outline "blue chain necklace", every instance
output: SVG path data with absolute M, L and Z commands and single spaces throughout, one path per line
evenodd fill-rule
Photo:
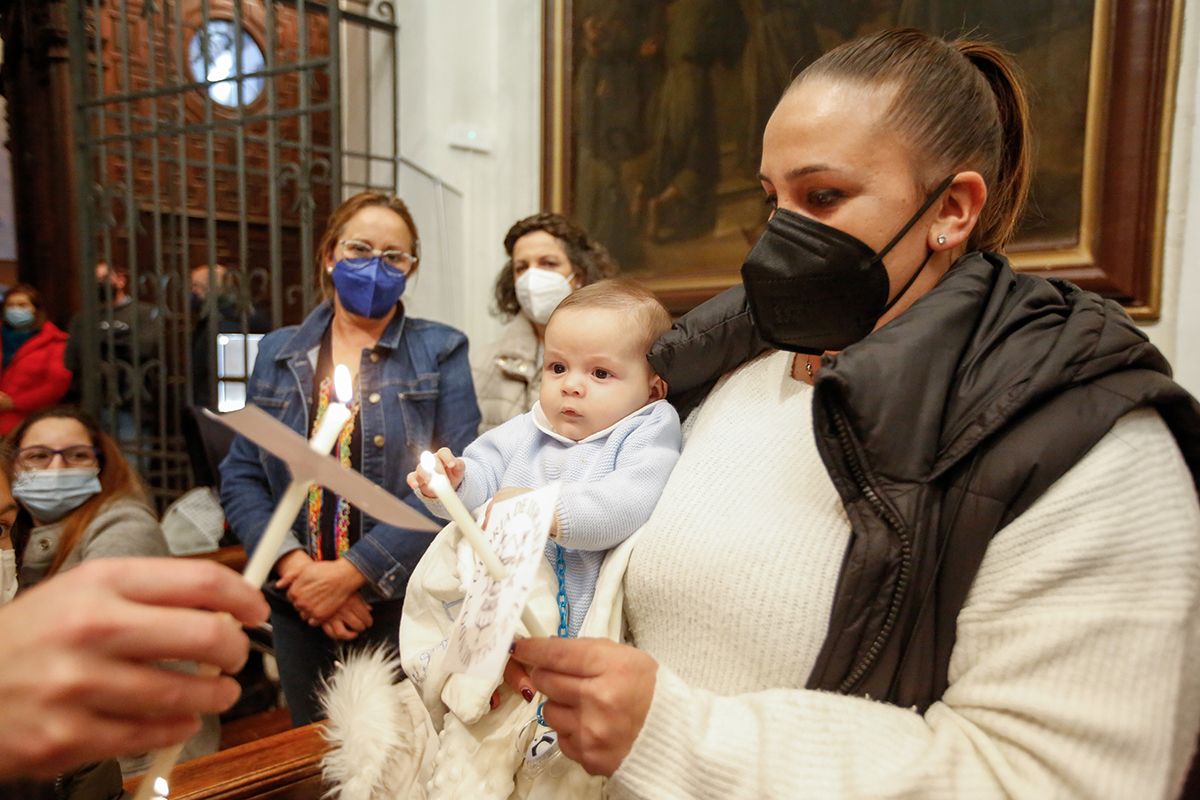
M 558 586 L 557 601 L 560 619 L 557 635 L 562 638 L 567 638 L 569 634 L 568 617 L 568 603 L 565 588 L 565 564 L 564 549 L 555 542 L 555 570 Z
M 557 634 L 560 638 L 569 638 L 568 611 L 568 602 L 565 589 L 565 559 L 563 547 L 555 542 L 555 571 L 558 585 L 557 596 L 557 601 L 560 619 Z M 538 723 L 545 727 L 546 725 L 542 712 L 545 702 L 543 701 L 537 705 L 535 717 Z

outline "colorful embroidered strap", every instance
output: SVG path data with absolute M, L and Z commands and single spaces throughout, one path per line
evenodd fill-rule
M 309 485 L 307 507 L 308 552 L 316 560 L 323 560 L 321 523 L 324 488 L 316 483 Z M 333 530 L 336 556 L 341 557 L 350 546 L 349 528 L 350 505 L 342 496 L 336 496 L 336 511 Z M 334 453 L 342 466 L 349 468 L 351 464 L 351 445 L 358 409 L 352 408 L 352 415 L 342 430 L 335 446 Z M 333 386 L 332 379 L 327 377 L 321 381 L 318 398 L 318 407 L 313 426 L 313 434 L 318 428 L 328 406 Z

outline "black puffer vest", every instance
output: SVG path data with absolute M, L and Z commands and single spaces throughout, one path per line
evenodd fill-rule
M 1200 404 L 1170 379 L 1169 365 L 1117 304 L 1063 282 L 1014 273 L 1001 255 L 975 252 L 959 260 L 938 285 L 900 317 L 834 357 L 826 357 L 816 379 L 813 412 L 817 446 L 853 526 L 834 601 L 827 639 L 807 683 L 807 687 L 875 698 L 923 710 L 944 692 L 958 616 L 992 536 L 1024 511 L 1095 445 L 1121 416 L 1140 406 L 1154 406 L 1170 427 L 1192 473 L 1200 481 Z M 755 332 L 739 285 L 687 314 L 652 350 L 649 360 L 666 380 L 682 415 L 702 399 L 721 374 L 768 348 Z

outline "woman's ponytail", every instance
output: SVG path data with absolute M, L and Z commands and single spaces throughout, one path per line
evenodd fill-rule
M 816 76 L 852 81 L 872 86 L 895 88 L 895 96 L 887 111 L 889 126 L 902 133 L 919 156 L 917 176 L 925 182 L 925 192 L 950 171 L 973 170 L 981 173 L 988 188 L 988 198 L 968 242 L 968 249 L 1001 250 L 1012 239 L 1028 193 L 1032 159 L 1028 104 L 1014 60 L 999 48 L 986 42 L 967 40 L 949 42 L 912 28 L 888 30 L 843 44 L 814 61 L 793 82 L 793 86 Z
M 994 184 L 989 184 L 989 197 L 972 237 L 974 249 L 1000 250 L 1011 241 L 1027 198 L 1031 179 L 1033 154 L 1028 102 L 1015 64 L 1009 56 L 990 43 L 974 40 L 951 41 L 953 47 L 973 64 L 985 78 L 995 97 L 1001 138 Z

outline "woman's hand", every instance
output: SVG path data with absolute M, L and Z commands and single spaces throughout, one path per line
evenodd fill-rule
M 332 561 L 311 562 L 290 577 L 282 577 L 277 583 L 278 589 L 287 590 L 287 595 L 301 617 L 313 626 L 325 623 L 366 580 L 352 563 L 344 558 Z
M 512 660 L 524 666 L 528 679 L 512 664 L 505 672 L 505 682 L 519 694 L 527 681 L 547 698 L 542 714 L 547 724 L 559 734 L 559 745 L 565 755 L 580 763 L 589 774 L 611 776 L 621 764 L 643 726 L 652 701 L 658 665 L 652 657 L 632 647 L 603 639 L 534 638 L 521 640 L 514 645 Z
M 360 595 L 356 593 L 351 595 L 322 626 L 324 633 L 332 639 L 343 641 L 349 641 L 354 639 L 371 625 L 373 620 L 369 605 Z
M 277 584 L 280 589 L 286 588 L 304 568 L 314 561 L 303 549 L 295 549 L 288 552 L 277 560 L 275 567 L 275 571 L 279 578 Z

